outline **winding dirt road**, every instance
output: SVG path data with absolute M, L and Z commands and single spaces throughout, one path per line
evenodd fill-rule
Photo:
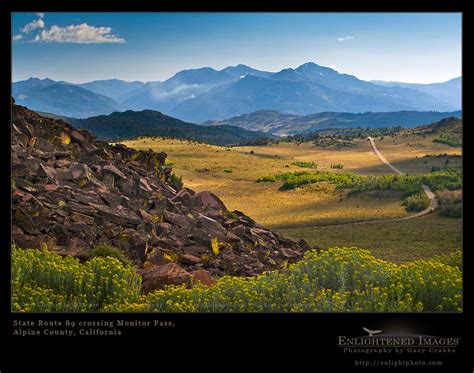
M 427 214 L 436 209 L 438 203 L 435 195 L 432 191 L 427 185 L 423 184 L 422 186 L 425 193 L 430 200 L 430 206 L 427 208 L 415 214 L 406 217 L 394 219 L 389 220 L 403 220 L 410 219 L 422 216 Z M 403 175 L 403 172 L 402 172 L 388 161 L 380 152 L 377 147 L 373 138 L 369 136 L 367 139 L 370 143 L 372 149 L 382 162 L 392 169 L 397 174 Z
M 306 225 L 305 228 L 316 227 L 331 226 L 346 225 L 350 224 L 355 225 L 375 223 L 386 223 L 390 222 L 406 220 L 416 218 L 427 214 L 436 209 L 438 203 L 435 195 L 427 185 L 423 184 L 422 187 L 426 195 L 427 195 L 431 202 L 429 207 L 419 212 L 404 217 L 383 219 L 366 220 L 358 221 L 352 221 L 340 223 L 318 224 Z M 377 147 L 373 138 L 371 137 L 366 138 L 370 143 L 372 149 L 374 153 L 378 156 L 380 160 L 396 173 L 402 175 L 404 174 L 402 172 L 388 161 L 380 152 Z

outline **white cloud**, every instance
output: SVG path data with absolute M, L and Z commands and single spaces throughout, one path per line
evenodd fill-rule
M 23 33 L 27 33 L 36 29 L 40 28 L 44 28 L 45 25 L 43 20 L 40 18 L 38 19 L 33 21 L 24 26 L 20 31 Z
M 63 27 L 54 25 L 49 29 L 45 29 L 35 36 L 32 42 L 47 42 L 70 43 L 88 44 L 99 43 L 122 43 L 126 40 L 112 33 L 112 29 L 109 27 L 99 27 L 91 26 L 86 23 L 76 25 L 71 25 Z
M 35 14 L 40 18 L 43 18 L 44 17 L 44 13 L 43 12 L 39 12 Z
M 338 40 L 339 42 L 343 42 L 353 40 L 354 38 L 354 36 L 350 35 L 346 35 L 348 36 L 339 37 Z
M 23 36 L 20 34 L 18 34 L 13 37 L 13 41 L 18 41 L 23 39 Z

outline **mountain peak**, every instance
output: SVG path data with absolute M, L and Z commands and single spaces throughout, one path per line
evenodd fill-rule
M 57 82 L 48 78 L 41 79 L 41 78 L 34 77 L 30 77 L 30 78 L 25 81 L 28 82 L 36 82 L 51 83 L 55 83 Z
M 337 73 L 335 70 L 328 67 L 322 66 L 317 64 L 313 62 L 308 62 L 306 63 L 301 65 L 297 68 L 295 70 L 302 73 L 312 73 L 316 72 L 323 73 Z
M 298 68 L 307 67 L 319 67 L 321 66 L 311 61 L 310 61 L 308 62 L 307 62 L 299 66 Z
M 239 65 L 232 66 L 228 66 L 225 68 L 220 71 L 225 71 L 233 69 L 253 69 L 249 66 L 244 64 L 237 64 Z

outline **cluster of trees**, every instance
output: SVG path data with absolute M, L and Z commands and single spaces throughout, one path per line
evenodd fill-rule
M 441 215 L 454 218 L 458 218 L 462 217 L 462 195 L 460 191 L 445 191 L 439 195 L 439 211 Z
M 462 143 L 460 137 L 452 134 L 446 133 L 442 133 L 437 137 L 433 139 L 433 142 L 438 143 L 439 143 L 454 147 L 458 147 L 462 145 Z
M 136 138 L 142 136 L 158 136 L 168 138 L 174 138 L 191 140 L 218 145 L 224 145 L 237 144 L 244 141 L 256 141 L 261 138 L 267 138 L 267 135 L 257 131 L 252 131 L 227 125 L 211 126 L 207 126 L 190 123 L 185 122 L 175 118 L 167 116 L 159 112 L 150 110 L 146 110 L 138 112 L 132 111 L 116 112 L 109 115 L 103 115 L 75 121 L 74 127 L 85 129 L 97 135 L 99 139 L 113 141 Z

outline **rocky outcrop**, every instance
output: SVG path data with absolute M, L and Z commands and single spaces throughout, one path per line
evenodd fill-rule
M 146 289 L 156 289 L 167 283 L 187 283 L 193 272 L 202 283 L 212 283 L 212 279 L 226 274 L 244 276 L 256 275 L 268 270 L 281 268 L 284 262 L 297 260 L 306 248 L 303 244 L 298 244 L 264 228 L 240 211 L 230 212 L 219 198 L 211 192 L 196 193 L 190 189 L 177 187 L 169 182 L 171 168 L 163 166 L 167 154 L 136 150 L 96 140 L 93 134 L 72 127 L 60 120 L 43 117 L 24 107 L 13 105 L 12 130 L 12 240 L 23 248 L 40 248 L 45 242 L 49 249 L 65 255 L 84 257 L 94 244 L 105 243 L 117 247 L 141 269 Z

